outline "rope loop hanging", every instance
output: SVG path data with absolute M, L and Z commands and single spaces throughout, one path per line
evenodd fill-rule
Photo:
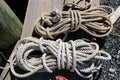
M 54 39 L 56 37 L 60 34 L 65 33 L 74 32 L 78 30 L 78 29 L 82 29 L 83 30 L 90 35 L 94 37 L 104 37 L 108 35 L 112 30 L 113 29 L 113 25 L 110 20 L 109 18 L 113 13 L 114 12 L 113 8 L 112 8 L 108 6 L 99 6 L 97 7 L 91 8 L 87 10 L 81 11 L 77 10 L 63 11 L 62 12 L 58 11 L 53 11 L 52 13 L 44 12 L 43 12 L 42 16 L 38 18 L 38 19 L 35 23 L 35 29 L 36 33 L 43 37 L 48 38 Z
M 73 72 L 75 72 L 80 76 L 84 78 L 89 78 L 92 76 L 93 72 L 95 72 L 99 70 L 101 66 L 103 61 L 111 59 L 111 56 L 106 52 L 102 50 L 99 50 L 99 45 L 93 42 L 86 42 L 80 39 L 74 41 L 72 40 L 68 42 L 64 42 L 60 39 L 59 39 L 55 41 L 50 40 L 46 40 L 42 38 L 39 39 L 31 37 L 29 37 L 21 40 L 20 40 L 19 44 L 17 48 L 14 52 L 14 55 L 11 56 L 14 56 L 10 59 L 13 61 L 10 61 L 10 69 L 14 76 L 21 78 L 24 78 L 34 74 L 34 73 L 39 72 L 47 72 L 52 73 L 55 69 L 59 69 L 59 70 L 63 69 L 67 69 Z M 14 69 L 15 62 L 17 66 L 18 66 L 22 69 L 28 72 L 29 73 L 21 74 L 17 73 Z M 34 52 L 37 51 L 37 53 Z M 85 74 L 86 72 L 87 74 L 87 75 Z

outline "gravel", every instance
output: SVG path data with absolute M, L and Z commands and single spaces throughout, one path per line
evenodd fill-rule
M 119 25 L 120 19 L 118 19 L 116 23 L 114 25 L 114 30 L 112 31 L 115 31 L 111 33 L 106 39 L 105 43 L 103 47 L 103 49 L 110 53 L 110 54 L 112 57 L 113 58 L 109 61 L 107 61 L 103 64 L 102 68 L 101 77 L 100 76 L 99 80 L 120 80 L 120 37 L 113 35 L 115 34 L 120 35 L 120 23 Z M 120 7 L 120 0 L 101 0 L 101 4 L 106 5 L 112 6 L 115 10 L 119 5 Z

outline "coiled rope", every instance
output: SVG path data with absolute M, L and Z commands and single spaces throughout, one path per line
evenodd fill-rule
M 10 69 L 14 76 L 21 78 L 24 78 L 34 74 L 34 73 L 39 72 L 47 72 L 52 73 L 55 69 L 59 69 L 59 70 L 63 69 L 67 69 L 73 72 L 73 71 L 77 73 L 79 75 L 84 78 L 89 78 L 92 76 L 93 72 L 95 72 L 99 70 L 101 66 L 103 61 L 111 59 L 111 56 L 106 52 L 102 50 L 99 50 L 99 48 L 98 44 L 91 42 L 86 42 L 80 39 L 74 41 L 72 40 L 68 42 L 64 42 L 60 39 L 59 39 L 55 41 L 50 40 L 46 40 L 42 38 L 39 39 L 31 37 L 27 37 L 29 38 L 25 38 L 21 40 L 20 40 L 19 44 L 17 48 L 12 55 L 13 57 L 11 58 L 10 65 Z M 28 73 L 22 74 L 17 73 L 14 69 L 15 62 L 17 66 L 18 66 L 22 69 L 28 71 Z M 38 53 L 34 53 L 34 51 L 38 51 Z M 87 75 L 85 74 L 86 72 L 87 74 Z
M 60 12 L 58 11 L 54 11 L 51 13 L 45 12 L 41 15 L 42 16 L 38 18 L 35 23 L 35 29 L 36 33 L 43 37 L 48 38 L 54 39 L 57 36 L 62 33 L 74 32 L 79 29 L 79 28 L 83 30 L 90 35 L 92 35 L 94 37 L 102 37 L 106 36 L 111 32 L 113 28 L 113 24 L 111 22 L 109 18 L 113 13 L 114 12 L 113 8 L 112 8 L 108 6 L 97 6 L 99 7 L 95 7 L 87 10 L 82 11 L 76 10 L 64 11 Z

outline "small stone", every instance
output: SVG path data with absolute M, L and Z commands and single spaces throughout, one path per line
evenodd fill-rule
M 109 68 L 109 72 L 114 73 L 116 70 L 113 68 Z
M 120 57 L 120 55 L 117 55 L 116 58 L 119 59 Z
M 118 54 L 120 54 L 120 50 L 119 49 Z
M 115 75 L 113 74 L 109 74 L 113 77 L 115 77 Z

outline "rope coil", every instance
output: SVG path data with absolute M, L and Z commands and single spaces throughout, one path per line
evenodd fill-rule
M 112 30 L 113 28 L 113 24 L 111 22 L 109 18 L 113 13 L 114 12 L 113 8 L 112 8 L 108 6 L 98 6 L 100 7 L 96 7 L 83 11 L 73 10 L 67 11 L 57 12 L 59 11 L 54 11 L 51 13 L 44 12 L 41 17 L 39 17 L 37 21 L 35 23 L 35 30 L 37 34 L 43 37 L 48 38 L 54 39 L 54 38 L 60 34 L 65 33 L 71 32 L 75 32 L 76 30 L 81 29 L 83 30 L 90 35 L 92 35 L 94 37 L 104 37 L 108 35 Z M 54 13 L 56 14 L 53 14 Z M 45 27 L 46 26 L 48 27 Z
M 31 37 L 27 38 L 20 40 L 19 44 L 17 48 L 14 52 L 13 58 L 11 58 L 10 69 L 14 76 L 21 78 L 27 77 L 37 72 L 47 72 L 52 73 L 55 69 L 59 69 L 59 70 L 63 69 L 67 69 L 73 72 L 75 72 L 79 75 L 84 78 L 89 78 L 92 76 L 93 72 L 95 72 L 99 70 L 101 66 L 103 61 L 111 59 L 111 56 L 107 53 L 101 50 L 99 50 L 99 48 L 98 44 L 91 42 L 92 43 L 86 42 L 80 39 L 73 41 L 72 40 L 68 42 L 64 42 L 60 39 L 59 39 L 55 41 L 50 40 L 46 40 L 42 38 L 38 39 L 36 38 Z M 16 62 L 16 65 L 20 67 L 20 68 L 25 70 L 29 72 L 28 73 L 22 74 L 17 73 L 14 69 L 14 66 Z M 38 51 L 38 53 L 31 53 L 35 51 Z M 84 74 L 87 73 L 88 75 Z M 34 55 L 31 55 L 32 54 Z

